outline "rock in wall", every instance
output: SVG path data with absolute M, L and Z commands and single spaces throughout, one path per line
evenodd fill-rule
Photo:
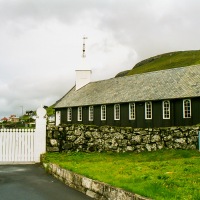
M 168 149 L 198 149 L 198 132 L 200 129 L 200 127 L 196 126 L 188 127 L 179 127 L 157 128 L 148 128 L 144 129 L 142 128 L 120 127 L 102 126 L 76 125 L 72 125 L 50 126 L 47 127 L 47 151 L 76 151 L 91 152 L 96 151 L 100 152 L 105 151 L 124 152 L 137 151 L 135 152 L 148 151 L 154 151 L 165 148 Z

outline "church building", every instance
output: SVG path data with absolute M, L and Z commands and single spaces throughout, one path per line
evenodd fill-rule
M 76 84 L 71 90 L 67 92 L 65 96 L 58 101 L 55 106 L 56 116 L 56 124 L 76 124 L 95 125 L 100 126 L 104 125 L 140 128 L 151 128 L 160 127 L 179 126 L 194 125 L 200 123 L 200 65 L 194 65 L 196 66 L 191 66 L 157 71 L 144 73 L 98 81 L 91 82 L 91 70 L 76 70 Z

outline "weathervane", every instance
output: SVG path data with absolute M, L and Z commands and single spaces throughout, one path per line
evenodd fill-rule
M 86 37 L 83 37 L 83 53 L 82 57 L 85 58 L 86 57 L 85 48 L 85 40 L 89 38 Z

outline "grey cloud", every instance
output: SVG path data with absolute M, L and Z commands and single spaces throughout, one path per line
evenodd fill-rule
M 116 39 L 122 44 L 134 49 L 139 54 L 139 58 L 142 59 L 161 53 L 183 49 L 183 50 L 192 49 L 199 49 L 199 36 L 200 30 L 198 27 L 199 21 L 200 23 L 199 12 L 200 2 L 193 0 L 189 2 L 187 0 L 179 1 L 172 1 L 167 1 L 129 1 L 127 5 L 126 2 L 117 4 L 117 2 L 111 10 L 107 10 L 110 14 L 103 16 L 101 23 L 101 27 L 107 31 L 111 31 Z
M 21 115 L 21 109 L 20 105 L 24 107 L 24 111 L 31 109 L 35 110 L 39 105 L 40 104 L 46 105 L 49 106 L 53 103 L 57 101 L 61 96 L 61 94 L 64 94 L 68 88 L 69 85 L 67 83 L 67 78 L 53 77 L 49 79 L 43 80 L 45 77 L 37 79 L 36 79 L 32 78 L 26 78 L 16 79 L 11 82 L 7 84 L 0 83 L 0 95 L 1 93 L 0 102 L 0 116 L 8 116 L 8 113 L 13 114 Z M 63 85 L 63 87 L 60 86 Z
M 7 21 L 10 20 L 24 20 L 28 18 L 40 21 L 44 20 L 48 20 L 52 18 L 56 18 L 62 21 L 67 22 L 71 22 L 75 20 L 77 20 L 81 17 L 88 14 L 89 12 L 93 13 L 93 8 L 99 9 L 99 6 L 101 6 L 101 2 L 99 0 L 99 2 L 91 0 L 81 1 L 83 0 L 75 0 L 71 1 L 67 0 L 58 0 L 60 1 L 54 0 L 43 0 L 37 1 L 33 0 L 25 1 L 27 0 L 9 1 L 4 0 L 1 4 L 0 13 L 1 19 L 3 19 Z
M 93 41 L 90 47 L 88 41 L 88 57 L 93 56 L 92 66 L 95 66 L 93 75 L 96 80 L 112 77 L 120 71 L 131 68 L 136 62 L 149 57 L 166 52 L 180 50 L 195 49 L 199 49 L 199 40 L 200 30 L 199 25 L 200 19 L 199 15 L 200 2 L 196 0 L 141 0 L 49 0 L 0 0 L 0 25 L 1 29 L 0 36 L 0 116 L 16 113 L 20 113 L 20 106 L 24 105 L 24 109 L 36 109 L 39 103 L 49 104 L 50 105 L 64 95 L 73 85 L 75 80 L 74 71 L 77 66 L 77 58 L 81 53 L 82 37 L 85 33 L 89 35 L 89 41 Z M 77 43 L 81 43 L 80 47 L 77 48 Z

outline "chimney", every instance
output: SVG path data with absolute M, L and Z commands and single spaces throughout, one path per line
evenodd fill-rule
M 76 70 L 76 90 L 77 90 L 81 88 L 89 83 L 90 83 L 91 79 L 91 75 L 92 71 L 90 70 Z

